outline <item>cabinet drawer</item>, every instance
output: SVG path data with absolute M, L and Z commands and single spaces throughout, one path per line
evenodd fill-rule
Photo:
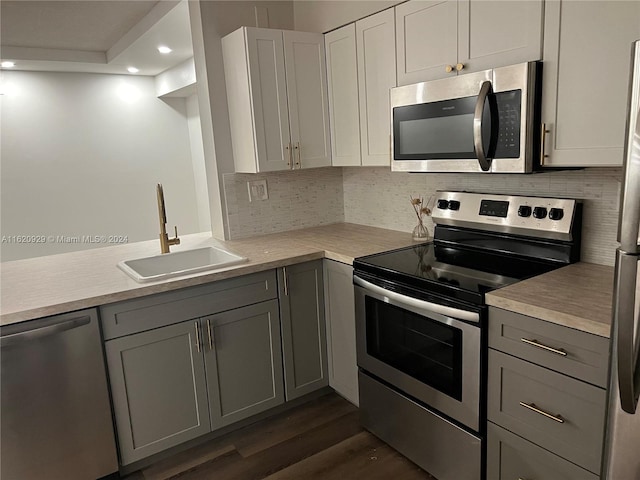
M 536 444 L 593 472 L 598 472 L 600 467 L 605 415 L 606 391 L 585 383 L 496 351 L 489 350 L 488 397 L 488 419 L 514 433 L 526 438 Z
M 276 298 L 277 288 L 275 270 L 267 271 L 166 293 L 157 294 L 104 306 L 100 308 L 104 338 L 106 340 L 115 338 L 228 310 Z
M 497 308 L 491 307 L 489 311 L 489 347 L 507 353 L 582 380 L 606 388 L 607 384 L 609 349 L 608 339 L 563 326 Z
M 569 480 L 598 480 L 598 476 L 563 459 L 489 422 L 487 434 L 488 439 L 487 456 L 487 478 L 493 480 L 538 479 Z

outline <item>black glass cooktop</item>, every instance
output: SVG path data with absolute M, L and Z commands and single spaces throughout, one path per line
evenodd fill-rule
M 357 258 L 354 262 L 355 272 L 363 272 L 388 283 L 399 283 L 409 287 L 476 304 L 484 305 L 484 295 L 488 292 L 554 269 L 563 264 L 532 258 L 522 258 L 497 252 L 484 251 L 431 243 L 426 243 L 388 252 Z

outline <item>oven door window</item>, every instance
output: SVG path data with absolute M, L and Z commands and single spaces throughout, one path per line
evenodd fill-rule
M 367 354 L 457 400 L 462 401 L 462 330 L 367 296 L 366 301 L 366 338 Z

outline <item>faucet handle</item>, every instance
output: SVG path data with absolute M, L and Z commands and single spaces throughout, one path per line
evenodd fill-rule
M 169 240 L 169 244 L 172 245 L 178 245 L 180 244 L 180 240 L 178 236 L 177 226 L 174 226 L 175 236 L 174 238 L 170 239 Z

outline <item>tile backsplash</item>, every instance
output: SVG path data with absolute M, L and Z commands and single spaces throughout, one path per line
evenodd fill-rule
M 409 200 L 410 196 L 422 196 L 426 199 L 437 190 L 462 190 L 478 192 L 562 197 L 582 199 L 584 203 L 582 241 L 582 261 L 613 266 L 615 255 L 620 185 L 623 173 L 621 168 L 607 168 L 549 172 L 529 175 L 435 174 L 392 173 L 388 168 L 373 168 L 349 167 L 345 168 L 328 168 L 260 174 L 224 174 L 224 182 L 230 238 L 240 238 L 255 235 L 278 232 L 343 221 L 411 232 L 416 222 Z M 269 199 L 249 201 L 247 181 L 267 179 Z M 430 230 L 434 227 L 427 221 Z
M 226 201 L 229 230 L 231 239 L 241 238 L 256 235 L 279 232 L 340 222 L 344 222 L 344 212 L 342 178 L 341 168 L 322 168 L 298 171 L 251 174 L 225 174 L 223 178 Z M 268 199 L 249 201 L 247 182 L 264 179 L 267 181 Z

